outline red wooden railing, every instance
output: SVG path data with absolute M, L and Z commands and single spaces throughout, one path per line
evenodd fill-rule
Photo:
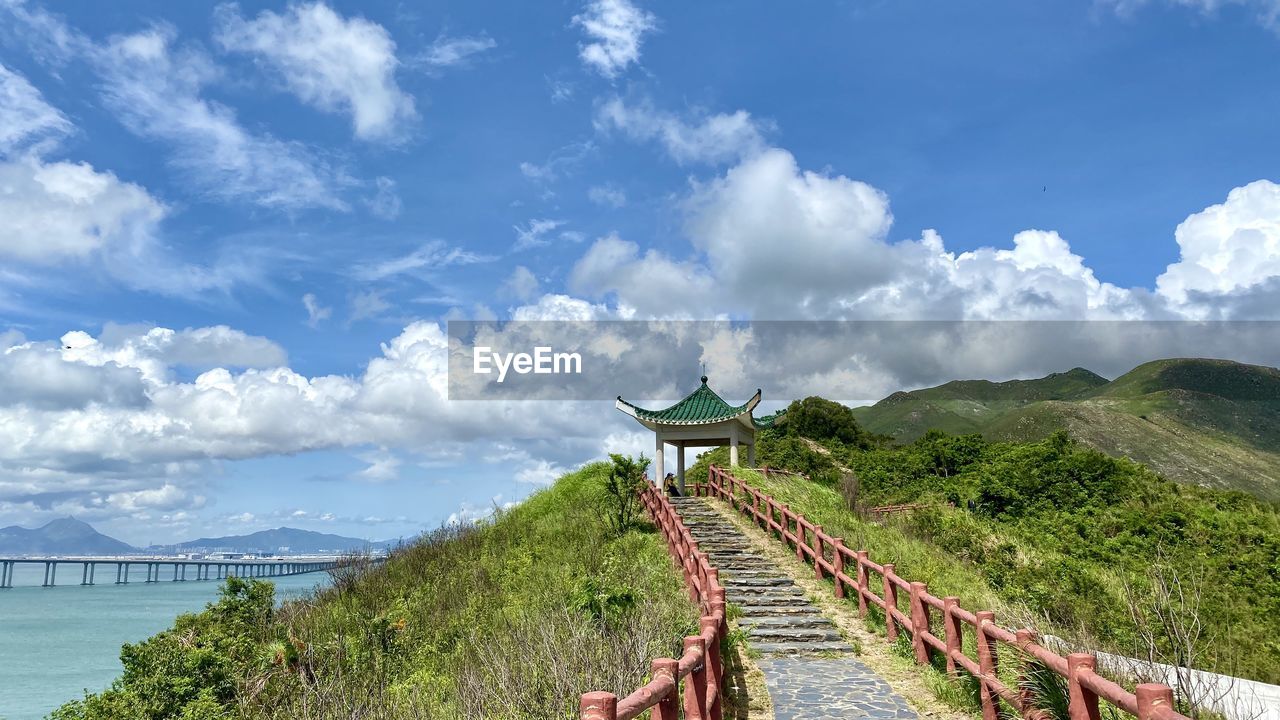
M 910 633 L 917 663 L 928 664 L 933 653 L 942 653 L 948 674 L 956 675 L 961 669 L 978 679 L 983 720 L 999 720 L 1001 700 L 1010 705 L 1026 720 L 1041 720 L 1046 714 L 1034 705 L 1026 684 L 1031 664 L 1037 661 L 1068 681 L 1070 720 L 1099 720 L 1101 698 L 1140 720 L 1189 720 L 1174 709 L 1172 688 L 1161 684 L 1138 684 L 1134 694 L 1096 672 L 1096 658 L 1093 654 L 1075 653 L 1063 657 L 1037 643 L 1035 633 L 1027 628 L 1012 632 L 996 625 L 994 611 L 971 612 L 960 607 L 958 597 L 939 598 L 929 593 L 924 582 L 911 582 L 895 574 L 893 563 L 873 563 L 867 550 L 854 550 L 799 514 L 719 467 L 711 466 L 707 482 L 690 485 L 692 493 L 723 499 L 795 550 L 798 559 L 814 564 L 816 578 L 832 577 L 835 597 L 844 598 L 850 589 L 855 594 L 861 616 L 866 616 L 869 604 L 884 610 L 887 641 L 894 642 L 901 630 Z M 1018 688 L 1009 687 L 998 676 L 1001 646 L 1018 649 L 1020 666 Z M 971 628 L 977 653 L 976 660 L 963 653 L 964 626 Z M 871 574 L 880 575 L 882 594 L 874 592 Z M 907 595 L 908 612 L 899 608 L 899 591 Z M 938 613 L 942 629 L 940 635 L 934 628 L 934 614 Z
M 651 720 L 677 720 L 682 703 L 684 719 L 693 720 L 723 720 L 723 664 L 720 655 L 720 641 L 726 634 L 725 592 L 718 579 L 718 571 L 701 551 L 666 496 L 647 482 L 640 493 L 642 503 L 662 532 L 674 561 L 681 569 L 692 599 L 701 606 L 700 634 L 683 638 L 683 654 L 679 659 L 661 658 L 652 661 L 652 680 L 622 699 L 609 692 L 598 691 L 585 693 L 580 702 L 580 720 L 631 720 L 652 708 Z M 680 687 L 683 679 L 683 695 Z

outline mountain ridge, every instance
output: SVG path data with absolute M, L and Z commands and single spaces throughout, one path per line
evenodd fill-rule
M 873 405 L 854 408 L 855 417 L 869 430 L 909 443 L 933 428 L 955 434 L 979 433 L 994 441 L 1035 441 L 1061 430 L 1107 454 L 1132 458 L 1177 481 L 1220 488 L 1239 489 L 1276 502 L 1280 496 L 1280 369 L 1210 358 L 1172 358 L 1145 362 L 1111 381 L 1081 367 L 1035 379 L 1000 382 L 961 380 L 917 390 L 896 392 Z
M 53 520 L 37 528 L 26 528 L 16 525 L 0 528 L 0 554 L 15 555 L 119 555 L 190 551 L 199 549 L 244 552 L 279 552 L 283 546 L 292 554 L 341 553 L 354 551 L 388 549 L 400 541 L 396 540 L 373 541 L 284 526 L 242 535 L 200 538 L 173 544 L 137 547 L 99 532 L 88 523 L 68 517 Z

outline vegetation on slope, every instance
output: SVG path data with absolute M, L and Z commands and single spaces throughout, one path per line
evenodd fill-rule
M 688 601 L 659 534 L 641 520 L 611 527 L 607 491 L 614 465 L 598 463 L 568 475 L 524 503 L 474 527 L 446 527 L 395 553 L 385 564 L 335 576 L 334 586 L 309 599 L 274 607 L 269 582 L 229 579 L 219 600 L 202 613 L 180 616 L 173 628 L 123 650 L 124 673 L 108 690 L 68 704 L 53 714 L 54 720 L 280 718 L 550 718 L 575 716 L 579 695 L 590 688 L 629 693 L 648 672 L 651 657 L 680 655 L 680 638 L 695 631 L 697 611 Z
M 1243 490 L 1269 500 L 1280 500 L 1280 370 L 1222 360 L 1174 359 L 1145 363 L 1111 382 L 1081 368 L 1039 379 L 1003 382 L 959 381 L 917 391 L 896 393 L 870 407 L 855 409 L 855 415 L 870 431 L 911 443 L 933 429 L 955 434 L 981 433 L 986 439 L 1001 441 L 1038 441 L 1064 430 L 1077 440 L 1110 455 L 1138 460 L 1172 480 L 1203 486 Z
M 796 404 L 781 425 L 759 438 L 760 463 L 808 473 L 814 480 L 767 478 L 751 472 L 751 480 L 852 545 L 868 548 L 879 561 L 894 561 L 903 577 L 928 582 L 936 595 L 957 594 L 968 607 L 992 607 L 1009 623 L 1022 622 L 1133 656 L 1158 659 L 1273 682 L 1280 681 L 1280 519 L 1275 507 L 1242 493 L 1191 487 L 1168 481 L 1137 463 L 1098 452 L 1059 433 L 1039 442 L 991 442 L 978 435 L 956 436 L 933 432 L 906 446 L 851 446 L 829 437 L 795 438 L 786 428 L 804 408 Z M 884 526 L 866 520 L 859 511 L 869 506 L 922 501 L 931 506 Z M 727 462 L 723 450 L 704 455 L 690 472 L 705 473 L 708 462 Z M 1199 632 L 1190 650 L 1177 635 Z M 1168 591 L 1176 584 L 1186 592 L 1180 599 Z

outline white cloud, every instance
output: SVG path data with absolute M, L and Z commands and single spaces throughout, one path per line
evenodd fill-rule
M 371 319 L 380 315 L 391 307 L 380 291 L 372 290 L 357 293 L 351 298 L 348 319 L 348 325 L 365 319 Z
M 523 484 L 544 485 L 549 485 L 568 471 L 544 460 L 540 460 L 519 470 L 515 476 L 516 481 Z
M 374 195 L 366 199 L 365 204 L 374 216 L 384 220 L 395 220 L 399 215 L 402 208 L 402 202 L 396 190 L 396 182 L 389 178 L 380 176 L 375 180 L 376 190 Z
M 365 140 L 396 140 L 402 138 L 407 124 L 417 117 L 413 99 L 401 90 L 394 77 L 399 63 L 395 53 L 395 42 L 381 25 L 360 17 L 344 18 L 324 3 L 293 4 L 283 15 L 266 10 L 250 21 L 242 18 L 234 6 L 223 6 L 218 12 L 217 40 L 226 50 L 249 53 L 275 70 L 291 92 L 304 102 L 327 112 L 343 112 L 351 115 L 356 137 Z
M 385 449 L 382 449 L 375 453 L 365 453 L 358 457 L 369 465 L 356 473 L 355 477 L 360 480 L 371 482 L 385 482 L 397 479 L 399 475 L 399 469 L 402 464 L 400 459 Z
M 493 256 L 483 255 L 457 247 L 449 247 L 443 241 L 435 240 L 427 243 L 417 250 L 406 255 L 357 267 L 353 273 L 356 278 L 363 281 L 377 281 L 404 274 L 419 274 L 449 267 L 489 262 L 495 260 Z
M 1263 179 L 1231 190 L 1224 203 L 1211 206 L 1186 218 L 1177 228 L 1174 235 L 1180 250 L 1180 261 L 1169 266 L 1156 282 L 1157 292 L 1179 306 L 1197 303 L 1195 299 L 1246 291 L 1280 275 L 1280 185 Z M 1201 309 L 1190 311 L 1197 315 L 1204 314 Z
M 628 0 L 590 0 L 582 13 L 575 16 L 572 20 L 573 25 L 580 27 L 591 41 L 580 46 L 580 57 L 587 66 L 607 78 L 612 79 L 629 66 L 639 61 L 643 36 L 657 28 L 657 19 L 653 14 L 636 6 Z
M 594 122 L 597 129 L 603 132 L 617 131 L 634 141 L 658 141 L 677 163 L 716 163 L 734 160 L 759 151 L 764 147 L 761 124 L 752 118 L 750 114 L 742 110 L 729 114 L 724 113 L 701 115 L 693 122 L 688 122 L 671 113 L 657 109 L 647 101 L 630 105 L 620 98 L 615 97 L 599 105 Z
M 1183 7 L 1198 11 L 1203 15 L 1210 16 L 1218 14 L 1222 9 L 1230 7 L 1239 7 L 1254 14 L 1255 20 L 1262 26 L 1280 33 L 1280 0 L 1162 0 L 1167 4 Z M 1151 4 L 1152 0 L 1103 0 L 1103 3 L 1113 5 L 1117 13 L 1124 15 L 1132 14 L 1142 7 Z
M 553 182 L 573 172 L 596 148 L 595 144 L 590 141 L 570 143 L 559 148 L 550 155 L 545 162 L 539 164 L 528 162 L 521 162 L 519 166 L 521 173 L 529 180 L 546 183 Z
M 624 207 L 627 203 L 627 198 L 625 192 L 621 189 L 611 184 L 607 184 L 591 187 L 588 191 L 588 197 L 594 204 L 615 208 L 619 208 Z
M 525 302 L 533 300 L 539 291 L 539 282 L 535 275 L 525 266 L 517 266 L 500 288 L 501 293 Z
M 451 37 L 441 34 L 426 51 L 415 58 L 415 64 L 438 69 L 464 65 L 474 56 L 494 48 L 497 44 L 493 39 L 486 35 Z
M 0 64 L 0 156 L 12 154 L 33 144 L 53 142 L 72 131 L 72 124 L 61 112 L 47 103 L 40 92 L 23 76 Z
M 134 34 L 113 37 L 106 46 L 91 51 L 104 82 L 102 91 L 109 105 L 135 133 L 169 142 L 174 148 L 173 164 L 184 173 L 198 192 L 223 200 L 244 199 L 266 207 L 290 210 L 315 207 L 346 209 L 346 205 L 338 196 L 338 188 L 350 182 L 302 144 L 280 141 L 269 135 L 251 133 L 239 124 L 232 109 L 201 96 L 203 88 L 220 76 L 221 70 L 200 50 L 172 48 L 174 34 L 171 28 L 161 27 Z
M 522 251 L 547 245 L 551 242 L 547 235 L 556 229 L 565 225 L 565 221 L 543 218 L 541 219 L 532 219 L 524 226 L 513 226 L 517 238 L 513 247 L 513 251 Z
M 302 302 L 308 314 L 307 324 L 313 328 L 317 327 L 319 323 L 331 317 L 332 313 L 332 308 L 321 304 L 313 293 L 306 293 L 302 298 Z
M 122 181 L 109 172 L 99 172 L 86 163 L 55 162 L 45 163 L 34 158 L 0 164 L 0 234 L 6 239 L 0 245 L 0 256 L 27 262 L 50 264 L 72 259 L 83 259 L 101 251 L 117 251 L 128 254 L 152 243 L 157 226 L 166 214 L 166 207 L 140 186 Z

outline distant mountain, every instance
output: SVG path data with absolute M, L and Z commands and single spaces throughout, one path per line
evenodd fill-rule
M 123 542 L 98 532 L 87 523 L 69 517 L 52 521 L 39 528 L 28 529 L 17 526 L 0 528 L 0 553 L 11 555 L 118 555 L 136 553 L 137 549 Z
M 1132 458 L 1177 481 L 1244 490 L 1266 499 L 1280 500 L 1280 370 L 1223 360 L 1169 359 L 1146 363 L 1110 382 L 1082 367 L 1038 379 L 1005 382 L 957 381 L 927 389 L 895 393 L 872 406 L 854 409 L 855 415 L 868 429 L 908 443 L 934 428 L 953 433 L 980 433 L 992 440 L 1036 440 L 1063 429 L 1077 439 L 1110 454 Z
M 337 553 L 364 550 L 384 549 L 392 545 L 392 541 L 373 542 L 362 539 L 293 528 L 282 527 L 275 529 L 260 531 L 245 535 L 200 538 L 171 546 L 162 546 L 166 550 L 172 548 L 178 551 L 202 550 L 211 551 L 218 550 L 252 552 L 286 552 L 290 554 L 309 554 L 331 552 Z M 156 551 L 162 548 L 152 547 Z

